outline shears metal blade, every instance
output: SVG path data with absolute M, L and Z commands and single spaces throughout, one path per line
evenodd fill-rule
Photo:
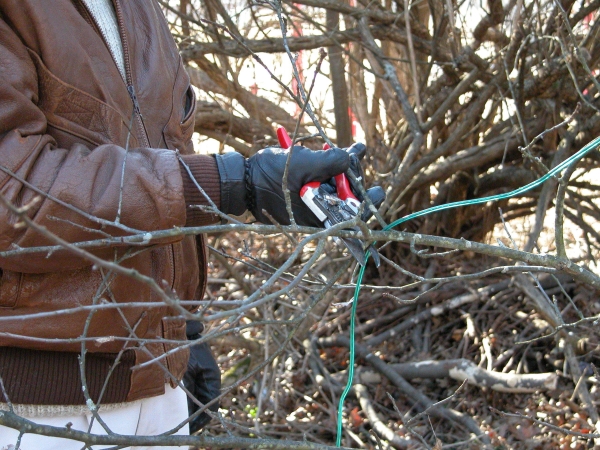
M 343 173 L 335 176 L 336 186 L 336 195 L 323 189 L 320 182 L 309 182 L 300 189 L 300 196 L 303 201 L 322 222 L 326 228 L 354 219 L 359 214 L 361 203 L 352 192 L 347 176 Z M 366 263 L 366 257 L 365 250 L 361 241 L 355 238 L 340 238 L 334 237 L 334 239 L 342 241 L 356 260 L 363 267 Z M 276 131 L 281 148 L 290 149 L 293 143 L 285 128 L 279 127 Z M 377 267 L 380 265 L 379 253 L 371 244 L 368 248 Z M 359 227 L 355 226 L 348 229 L 355 231 L 360 231 Z M 327 150 L 330 147 L 326 145 L 323 149 Z

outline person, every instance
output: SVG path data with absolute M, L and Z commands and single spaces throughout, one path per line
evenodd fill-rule
M 206 286 L 207 257 L 203 235 L 150 240 L 143 246 L 126 246 L 113 239 L 111 244 L 86 249 L 88 256 L 63 249 L 28 253 L 22 249 L 96 240 L 216 222 L 217 216 L 197 206 L 209 206 L 208 196 L 224 214 L 239 215 L 250 209 L 258 221 L 289 223 L 281 185 L 288 153 L 276 148 L 265 149 L 248 159 L 236 153 L 196 155 L 191 139 L 194 128 L 195 96 L 165 19 L 156 0 L 0 0 L 0 253 L 0 408 L 45 424 L 105 434 L 104 425 L 119 434 L 155 435 L 178 427 L 188 416 L 186 397 L 181 381 L 187 369 L 190 387 L 203 375 L 206 347 L 196 354 L 200 363 L 188 370 L 189 349 L 169 353 L 171 346 L 163 342 L 186 340 L 186 321 L 177 305 L 167 304 L 153 282 L 176 300 L 201 299 Z M 352 153 L 341 149 L 314 151 L 298 146 L 293 149 L 288 181 L 295 219 L 300 225 L 323 226 L 303 204 L 297 192 L 308 181 L 325 181 L 349 168 Z M 23 449 L 80 449 L 81 442 L 28 434 L 20 438 L 19 431 L 0 425 L 0 448 L 13 446 L 19 438 Z M 187 423 L 177 433 L 188 433 Z

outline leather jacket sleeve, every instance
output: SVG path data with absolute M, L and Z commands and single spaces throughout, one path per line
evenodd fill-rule
M 58 148 L 54 138 L 48 134 L 45 115 L 36 105 L 38 97 L 38 81 L 35 65 L 28 51 L 14 31 L 0 18 L 0 196 L 0 251 L 23 247 L 54 245 L 53 241 L 30 228 L 17 226 L 18 219 L 2 202 L 8 202 L 17 207 L 27 209 L 27 214 L 35 223 L 69 242 L 74 242 L 98 239 L 107 235 L 92 231 L 102 228 L 98 223 L 52 199 L 57 199 L 92 216 L 112 221 L 116 220 L 120 201 L 121 207 L 120 223 L 138 230 L 149 231 L 186 225 L 186 213 L 180 167 L 175 152 L 168 150 L 137 148 L 128 151 L 117 145 L 103 145 L 92 149 L 78 143 L 69 148 Z M 76 258 L 64 251 L 49 255 L 39 253 L 0 259 L 0 266 L 8 270 L 33 273 L 40 273 L 77 268 L 91 265 L 88 261 Z M 109 226 L 101 229 L 112 237 L 126 234 L 123 230 Z M 29 183 L 49 196 L 40 195 L 25 184 Z M 124 177 L 122 194 L 120 189 L 122 172 Z M 111 256 L 105 249 L 96 253 Z

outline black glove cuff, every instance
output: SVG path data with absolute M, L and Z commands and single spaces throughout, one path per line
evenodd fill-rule
M 245 158 L 240 154 L 236 152 L 231 152 L 220 155 L 215 155 L 220 177 L 220 189 L 221 211 L 226 214 L 239 215 L 243 214 L 247 209 L 245 171 Z

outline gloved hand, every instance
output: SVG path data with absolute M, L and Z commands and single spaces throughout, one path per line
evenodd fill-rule
M 270 224 L 269 218 L 263 213 L 263 208 L 279 223 L 286 225 L 290 224 L 289 216 L 286 209 L 282 182 L 289 151 L 278 148 L 267 148 L 244 160 L 242 156 L 236 153 L 229 153 L 222 155 L 216 155 L 221 181 L 221 210 L 228 214 L 240 215 L 248 208 L 259 222 Z M 294 146 L 288 172 L 288 186 L 294 217 L 298 225 L 322 227 L 322 223 L 303 202 L 299 194 L 300 189 L 308 182 L 317 181 L 330 186 L 325 189 L 335 192 L 334 176 L 344 172 L 350 168 L 358 176 L 362 176 L 360 161 L 367 149 L 363 144 L 358 143 L 347 149 L 333 148 L 326 151 L 315 151 L 299 146 Z M 381 188 L 376 188 L 368 195 L 377 206 L 383 201 Z
M 219 368 L 212 354 L 208 343 L 204 342 L 190 347 L 190 358 L 188 364 L 188 368 L 184 376 L 183 381 L 184 385 L 197 400 L 204 404 L 206 404 L 220 395 L 221 381 L 221 377 Z M 186 333 L 189 340 L 195 340 L 199 338 L 203 330 L 203 326 L 201 322 L 195 321 L 188 321 L 186 324 Z M 190 421 L 190 434 L 199 430 L 209 423 L 211 419 L 209 415 L 204 412 L 199 415 Z M 188 412 L 191 417 L 200 408 L 192 399 L 188 398 Z M 220 406 L 218 401 L 208 406 L 211 411 L 216 412 Z
M 247 199 L 249 209 L 258 221 L 265 223 L 271 223 L 262 210 L 264 209 L 278 222 L 286 225 L 290 223 L 289 216 L 286 210 L 282 182 L 285 166 L 288 156 L 288 151 L 276 148 L 266 148 L 246 161 L 248 195 Z M 335 148 L 325 151 L 313 151 L 304 147 L 294 146 L 288 172 L 288 184 L 294 217 L 299 225 L 319 227 L 323 224 L 310 210 L 301 199 L 299 193 L 302 187 L 307 183 L 313 181 L 326 182 L 336 175 L 345 172 L 349 167 L 350 158 L 348 153 L 341 149 Z

